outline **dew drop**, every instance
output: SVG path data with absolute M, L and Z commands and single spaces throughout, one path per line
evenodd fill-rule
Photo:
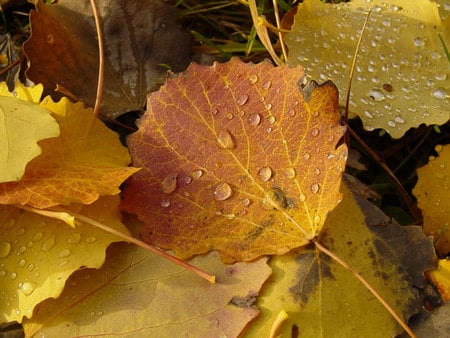
M 7 229 L 9 229 L 13 228 L 15 224 L 15 220 L 11 218 L 12 219 L 6 220 L 8 221 L 3 222 L 2 226 Z
M 9 274 L 11 275 L 9 275 L 12 280 L 15 280 L 17 277 L 17 273 L 13 272 L 11 273 Z
M 199 169 L 198 170 L 194 170 L 192 173 L 192 177 L 193 179 L 197 179 L 201 177 L 203 175 L 203 171 Z
M 213 108 L 212 110 L 211 108 L 211 112 L 213 115 L 217 115 L 218 113 L 218 109 L 217 108 Z
M 267 122 L 268 120 L 269 124 L 273 125 L 276 121 L 276 120 L 275 116 L 271 115 L 267 117 Z
M 447 93 L 446 93 L 445 89 L 441 88 L 437 88 L 433 90 L 432 95 L 434 97 L 438 99 L 445 99 L 447 97 Z
M 266 105 L 265 103 L 265 108 L 268 110 L 272 109 L 273 105 L 271 103 L 267 103 Z
M 220 148 L 227 149 L 234 149 L 236 145 L 234 141 L 233 137 L 229 131 L 224 129 L 225 130 L 220 130 L 217 136 L 217 143 Z
M 270 81 L 268 81 L 262 84 L 262 88 L 266 90 L 270 89 L 272 82 Z
M 213 194 L 214 194 L 214 198 L 218 201 L 223 201 L 229 198 L 232 194 L 232 190 L 231 186 L 227 183 L 219 183 L 215 188 Z
M 385 99 L 385 95 L 384 94 L 381 90 L 377 89 L 371 89 L 370 91 L 369 89 L 368 95 L 372 100 L 377 101 L 375 102 L 381 101 Z
M 186 176 L 184 177 L 184 181 L 186 184 L 190 184 L 192 181 L 192 177 L 190 176 Z
M 237 103 L 239 106 L 243 106 L 248 101 L 249 97 L 247 94 L 245 94 L 241 96 L 237 99 Z
M 70 244 L 76 244 L 80 242 L 81 238 L 81 234 L 77 233 L 72 234 L 67 240 L 67 243 Z
M 54 238 L 49 238 L 45 240 L 44 241 L 42 245 L 41 250 L 45 252 L 49 252 L 54 246 L 55 245 L 55 241 Z
M 26 263 L 25 259 L 20 259 L 18 262 L 18 266 L 20 267 L 24 267 Z
M 169 207 L 171 203 L 170 202 L 169 200 L 162 200 L 160 203 L 161 207 L 165 208 Z
M 241 204 L 245 207 L 248 207 L 251 203 L 250 199 L 246 198 L 244 198 L 241 203 L 243 203 Z
M 226 117 L 228 120 L 232 120 L 234 118 L 234 114 L 232 113 L 228 113 L 227 112 Z
M 370 111 L 366 110 L 362 113 L 368 118 L 373 118 L 373 115 Z
M 311 185 L 310 189 L 312 193 L 316 193 L 318 192 L 320 188 L 319 184 L 315 183 Z
M 390 120 L 387 122 L 388 126 L 392 127 L 396 127 L 396 123 L 394 121 Z
M 303 156 L 303 157 L 305 160 L 309 160 L 311 157 L 312 156 L 308 153 L 305 153 Z
M 287 168 L 284 172 L 285 176 L 290 179 L 295 178 L 296 174 L 295 168 L 291 167 L 289 168 Z
M 316 175 L 320 175 L 321 171 L 319 168 L 315 168 L 314 170 L 314 174 Z
M 164 194 L 170 194 L 174 192 L 176 190 L 177 186 L 177 181 L 178 173 L 174 173 L 165 177 L 162 181 L 162 189 Z
M 294 115 L 296 114 L 294 109 L 292 107 L 291 109 L 287 111 L 287 115 L 291 116 L 292 117 L 296 116 Z
M 300 193 L 299 198 L 300 201 L 302 202 L 306 201 L 306 195 L 302 193 Z
M 251 84 L 255 84 L 258 80 L 258 75 L 254 74 L 252 75 L 251 75 L 249 79 Z
M 424 46 L 425 44 L 425 40 L 422 38 L 416 37 L 414 40 L 414 45 L 418 47 Z
M 396 123 L 400 123 L 401 124 L 405 122 L 403 118 L 399 116 L 396 116 L 394 119 L 394 120 Z
M 6 271 L 4 270 L 0 270 L 0 277 L 4 277 L 6 275 Z
M 0 258 L 4 258 L 8 256 L 10 252 L 11 248 L 11 247 L 10 243 L 2 241 L 0 241 Z
M 97 239 L 98 238 L 91 236 L 93 237 L 88 237 L 86 240 L 87 243 L 92 243 L 96 241 Z
M 258 170 L 258 177 L 259 177 L 261 181 L 266 182 L 270 180 L 272 176 L 272 170 L 270 167 L 266 166 L 261 168 Z
M 25 282 L 24 284 L 23 282 L 22 289 L 21 287 L 22 292 L 25 296 L 29 296 L 34 292 L 36 288 L 36 284 L 32 282 Z
M 23 253 L 28 249 L 24 246 L 20 246 L 22 247 L 19 247 L 18 251 L 21 255 Z
M 262 202 L 262 206 L 267 210 L 269 210 L 274 208 L 274 206 L 284 209 L 287 207 L 287 201 L 286 197 L 284 193 L 281 189 L 274 187 L 269 189 L 266 193 L 266 197 Z
M 34 268 L 34 264 L 30 263 L 27 267 L 29 271 L 32 271 Z
M 313 221 L 315 224 L 319 224 L 321 220 L 321 217 L 317 214 L 315 214 L 313 218 Z
M 68 257 L 71 253 L 71 251 L 67 249 L 63 249 L 59 254 L 59 258 L 63 258 Z
M 261 120 L 261 115 L 258 113 L 253 113 L 249 115 L 248 120 L 249 124 L 256 127 L 257 126 L 260 124 Z
M 317 128 L 312 128 L 311 131 L 311 135 L 314 137 L 318 136 L 320 132 L 321 131 Z

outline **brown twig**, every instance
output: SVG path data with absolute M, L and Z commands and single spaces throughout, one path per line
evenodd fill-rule
M 104 73 L 104 53 L 103 36 L 101 28 L 101 20 L 97 4 L 95 0 L 90 0 L 91 5 L 94 16 L 95 21 L 98 40 L 99 63 L 99 67 L 97 88 L 96 99 L 94 107 L 94 112 L 95 116 L 98 116 L 101 106 L 103 93 Z

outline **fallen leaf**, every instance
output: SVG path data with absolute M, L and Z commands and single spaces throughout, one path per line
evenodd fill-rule
M 221 263 L 218 253 L 211 253 L 202 257 L 197 257 L 190 262 L 216 275 L 218 283 L 212 284 L 156 255 L 137 247 L 121 243 L 109 247 L 105 265 L 99 270 L 85 270 L 76 272 L 69 280 L 61 297 L 43 302 L 33 318 L 24 322 L 24 328 L 27 335 L 42 334 L 46 336 L 60 336 L 109 335 L 159 337 L 236 337 L 250 321 L 258 315 L 259 310 L 250 303 L 239 307 L 230 302 L 236 297 L 244 298 L 256 296 L 263 283 L 272 272 L 266 263 L 267 258 L 263 258 L 251 263 L 238 263 L 228 266 Z
M 0 85 L 0 182 L 17 181 L 23 176 L 27 164 L 41 153 L 41 148 L 37 143 L 42 139 L 57 137 L 59 134 L 59 128 L 57 123 L 48 110 L 38 106 L 34 101 L 29 102 L 24 94 L 15 97 L 8 91 L 6 83 L 3 81 Z M 42 92 L 42 85 L 27 89 L 29 93 L 40 96 Z
M 107 0 L 98 2 L 99 11 L 101 16 L 105 49 L 105 75 L 102 113 L 113 117 L 126 111 L 143 110 L 147 93 L 156 89 L 165 81 L 167 68 L 177 72 L 183 70 L 189 62 L 191 38 L 189 34 L 182 31 L 177 23 L 172 7 L 161 1 L 151 0 L 141 1 Z M 90 106 L 95 104 L 98 72 L 98 57 L 97 36 L 90 1 L 58 1 L 58 5 L 44 5 L 40 0 L 36 5 L 37 10 L 30 13 L 32 32 L 30 39 L 24 44 L 24 51 L 31 62 L 26 74 L 34 82 L 43 83 L 46 89 L 53 90 L 59 85 L 73 95 Z M 47 92 L 56 98 L 60 97 L 56 92 Z
M 10 206 L 0 205 L 0 279 L 2 287 L 0 291 L 0 322 L 13 321 L 21 322 L 24 316 L 31 317 L 35 306 L 45 299 L 58 297 L 62 291 L 68 277 L 75 271 L 81 268 L 98 268 L 104 263 L 106 246 L 121 239 L 102 230 L 82 223 L 73 229 L 63 222 L 50 218 L 45 217 Z M 103 222 L 113 228 L 126 234 L 130 233 L 120 221 L 120 214 L 118 208 L 120 200 L 118 196 L 106 196 L 100 198 L 96 203 L 87 206 L 74 205 L 67 208 Z
M 360 116 L 366 129 L 384 128 L 393 138 L 399 138 L 409 129 L 424 124 L 442 124 L 447 122 L 449 118 L 448 108 L 450 104 L 450 77 L 448 61 L 437 33 L 441 33 L 447 42 L 450 37 L 450 20 L 441 21 L 436 3 L 426 0 L 419 1 L 397 0 L 393 1 L 381 0 L 366 1 L 358 0 L 334 5 L 326 4 L 318 0 L 308 0 L 299 5 L 292 31 L 286 35 L 286 43 L 289 49 L 289 63 L 303 65 L 309 75 L 322 81 L 330 79 L 339 87 L 341 105 L 345 104 L 349 83 L 349 75 L 358 40 L 369 8 L 371 10 L 358 53 L 355 70 L 352 81 L 350 104 L 350 117 Z
M 446 259 L 442 259 L 438 261 L 438 266 L 436 270 L 431 271 L 427 274 L 430 279 L 437 288 L 441 295 L 444 302 L 450 301 L 450 261 Z
M 414 325 L 411 325 L 418 338 L 419 337 L 435 337 L 444 338 L 449 336 L 450 320 L 450 303 L 447 303 L 430 312 L 426 312 L 419 317 L 419 319 L 414 321 Z M 398 338 L 408 338 L 408 335 L 403 335 Z
M 347 152 L 345 145 L 336 147 L 345 130 L 341 125 L 337 105 L 337 90 L 330 82 L 319 86 L 312 82 L 301 92 L 296 84 L 302 76 L 302 68 L 275 67 L 270 63 L 246 64 L 236 58 L 225 64 L 215 63 L 212 67 L 193 64 L 181 75 L 168 81 L 159 91 L 149 95 L 146 114 L 138 122 L 139 130 L 127 139 L 134 165 L 144 168 L 130 179 L 124 192 L 123 209 L 138 216 L 147 226 L 140 231 L 143 239 L 160 247 L 173 249 L 178 256 L 185 257 L 217 249 L 225 262 L 249 260 L 264 254 L 281 254 L 310 242 L 320 230 L 327 215 L 340 200 L 339 183 L 345 164 Z
M 272 277 L 261 293 L 257 305 L 261 310 L 261 314 L 247 332 L 246 337 L 254 337 L 265 336 L 270 330 L 278 313 L 283 310 L 290 316 L 279 328 L 280 337 L 291 337 L 292 332 L 298 331 L 299 337 L 392 337 L 404 331 L 391 315 L 371 293 L 353 275 L 327 256 L 313 248 L 303 250 L 297 250 L 285 255 L 272 258 L 270 264 L 273 270 Z M 343 200 L 330 214 L 318 239 L 321 244 L 352 266 L 380 293 L 383 298 L 405 320 L 422 308 L 417 289 L 424 286 L 424 271 L 434 267 L 435 257 L 432 243 L 422 232 L 419 226 L 408 226 L 404 227 L 393 224 L 387 224 L 383 226 L 371 226 L 366 223 L 383 223 L 387 216 L 369 202 L 353 195 L 344 183 L 342 186 Z M 370 211 L 367 221 L 366 211 Z
M 418 181 L 412 193 L 417 197 L 418 206 L 422 210 L 423 218 L 423 227 L 426 234 L 434 237 L 435 245 L 438 254 L 442 256 L 450 252 L 450 230 L 449 226 L 450 222 L 450 201 L 448 192 L 450 188 L 450 145 L 444 146 L 439 145 L 435 147 L 439 157 L 430 157 L 429 163 L 417 169 Z
M 51 98 L 45 98 L 42 105 L 51 109 L 62 106 L 66 111 L 58 111 L 66 116 L 54 115 L 59 125 L 61 135 L 57 138 L 48 139 L 41 141 L 42 154 L 28 163 L 25 173 L 21 180 L 17 182 L 0 183 L 0 204 L 25 204 L 39 208 L 45 208 L 60 204 L 81 203 L 88 204 L 94 202 L 101 195 L 113 195 L 119 193 L 119 185 L 138 169 L 125 167 L 131 162 L 128 152 L 119 142 L 118 135 L 110 130 L 94 116 L 91 109 L 85 109 L 82 103 L 73 104 L 64 98 L 58 103 L 49 104 Z

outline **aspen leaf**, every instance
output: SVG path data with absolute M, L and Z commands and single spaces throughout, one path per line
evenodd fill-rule
M 144 168 L 133 176 L 124 192 L 123 209 L 136 214 L 147 226 L 142 229 L 141 236 L 145 240 L 161 247 L 173 249 L 178 256 L 185 257 L 217 249 L 224 261 L 249 260 L 264 254 L 281 254 L 310 242 L 319 232 L 327 215 L 340 200 L 339 183 L 345 164 L 347 152 L 345 145 L 336 147 L 346 128 L 340 124 L 336 88 L 330 82 L 319 86 L 311 81 L 301 93 L 297 83 L 303 74 L 301 68 L 275 67 L 270 63 L 246 64 L 236 58 L 225 64 L 215 63 L 212 67 L 193 64 L 183 74 L 166 82 L 159 91 L 149 95 L 146 113 L 139 122 L 139 130 L 127 139 L 134 165 Z
M 25 171 L 25 167 L 30 161 L 41 153 L 41 148 L 36 142 L 45 139 L 59 136 L 59 129 L 57 123 L 48 110 L 38 106 L 35 100 L 27 101 L 27 96 L 21 94 L 14 98 L 8 90 L 4 82 L 0 84 L 0 182 L 17 181 L 22 177 Z M 28 89 L 28 93 L 32 93 L 31 98 L 36 95 L 40 98 L 42 91 L 42 86 L 36 86 L 36 87 Z
M 286 35 L 286 43 L 289 49 L 289 63 L 303 65 L 307 73 L 314 78 L 324 81 L 329 79 L 335 82 L 340 92 L 340 103 L 344 106 L 348 90 L 350 70 L 359 37 L 367 15 L 367 9 L 371 10 L 358 53 L 351 89 L 350 117 L 360 116 L 366 129 L 384 128 L 393 138 L 399 138 L 409 129 L 424 124 L 442 124 L 447 122 L 449 118 L 448 108 L 450 104 L 450 75 L 447 58 L 438 33 L 448 42 L 450 38 L 450 20 L 441 20 L 436 3 L 426 0 L 417 1 L 401 0 L 390 1 L 384 0 L 365 1 L 359 0 L 334 5 L 326 4 L 318 0 L 309 0 L 299 5 L 292 31 Z
M 82 203 L 88 204 L 93 202 L 101 195 L 113 195 L 119 193 L 119 185 L 137 169 L 125 167 L 131 162 L 128 152 L 120 143 L 117 135 L 101 123 L 93 114 L 91 109 L 85 109 L 82 103 L 73 104 L 64 98 L 58 103 L 50 104 L 48 96 L 41 105 L 52 109 L 59 110 L 59 115 L 54 116 L 59 125 L 61 135 L 57 138 L 48 139 L 41 141 L 42 154 L 29 163 L 25 173 L 21 180 L 17 182 L 0 183 L 0 204 L 25 204 L 39 208 L 45 208 L 59 204 Z M 60 110 L 61 106 L 66 110 Z
M 450 230 L 449 226 L 450 222 L 450 202 L 449 198 L 450 180 L 450 145 L 445 146 L 437 145 L 436 149 L 438 157 L 430 156 L 429 163 L 417 169 L 418 181 L 413 191 L 414 194 L 417 198 L 419 208 L 422 210 L 424 232 L 429 235 L 434 237 L 436 247 L 438 254 L 445 255 L 450 252 Z
M 264 336 L 270 329 L 278 313 L 283 310 L 290 316 L 279 328 L 280 337 L 290 337 L 295 325 L 300 337 L 392 337 L 404 331 L 391 315 L 371 293 L 350 273 L 329 257 L 312 248 L 305 250 L 297 250 L 282 256 L 276 256 L 270 262 L 273 272 L 271 280 L 267 283 L 258 300 L 257 305 L 261 310 L 261 314 L 248 331 L 246 337 Z M 369 202 L 353 195 L 344 183 L 342 186 L 343 200 L 331 213 L 327 219 L 318 240 L 357 270 L 405 320 L 421 309 L 421 302 L 417 290 L 425 285 L 424 271 L 434 268 L 435 258 L 432 242 L 422 233 L 420 226 L 403 227 L 385 222 L 390 219 Z M 384 226 L 376 225 L 383 222 Z
M 266 264 L 267 258 L 263 258 L 251 263 L 238 263 L 228 266 L 221 263 L 218 253 L 211 253 L 202 257 L 196 257 L 191 263 L 217 275 L 217 284 L 212 284 L 148 251 L 119 242 L 109 248 L 105 265 L 99 270 L 88 269 L 76 272 L 68 281 L 66 288 L 58 299 L 48 300 L 39 305 L 37 315 L 23 324 L 27 335 L 40 334 L 51 337 L 64 336 L 89 336 L 103 334 L 125 336 L 160 337 L 236 337 L 259 312 L 252 304 L 263 282 L 269 277 L 271 269 Z M 246 305 L 244 299 L 249 299 Z
M 439 291 L 442 297 L 444 302 L 448 302 L 450 299 L 450 261 L 446 259 L 438 260 L 438 265 L 437 269 L 429 272 L 428 276 Z
M 186 67 L 189 61 L 191 39 L 189 34 L 182 31 L 176 20 L 173 9 L 163 1 L 148 0 L 140 1 L 106 0 L 97 2 L 101 18 L 105 52 L 105 74 L 102 113 L 112 116 L 131 110 L 143 110 L 147 93 L 156 89 L 166 79 L 167 67 L 175 71 L 180 71 Z M 61 1 L 57 4 L 45 5 L 41 1 L 37 1 L 36 10 L 30 13 L 31 36 L 24 46 L 24 51 L 30 61 L 30 66 L 26 73 L 29 78 L 35 82 L 43 83 L 49 94 L 56 98 L 68 92 L 89 106 L 93 106 L 96 99 L 96 89 L 98 73 L 98 55 L 97 36 L 90 1 Z M 53 91 L 57 86 L 61 86 L 58 93 Z
M 80 222 L 74 230 L 61 221 L 31 213 L 11 206 L 0 205 L 0 280 L 2 287 L 0 291 L 0 322 L 11 321 L 21 322 L 24 316 L 31 317 L 35 306 L 45 299 L 58 297 L 62 291 L 68 277 L 75 271 L 83 267 L 98 268 L 104 263 L 106 246 L 121 239 L 102 230 Z M 118 208 L 120 200 L 118 196 L 103 196 L 93 205 L 73 205 L 67 208 L 95 219 L 100 219 L 111 227 L 128 235 L 128 230 L 120 221 L 120 214 Z

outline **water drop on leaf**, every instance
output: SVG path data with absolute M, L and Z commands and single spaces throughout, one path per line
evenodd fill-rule
M 215 188 L 213 194 L 214 194 L 214 198 L 218 201 L 223 201 L 229 198 L 232 194 L 232 190 L 231 186 L 227 183 L 219 183 Z
M 203 171 L 199 169 L 198 170 L 194 170 L 192 173 L 192 177 L 193 179 L 197 179 L 201 177 L 203 175 Z
M 1 243 L 0 241 L 0 258 L 4 258 L 8 256 L 10 252 L 11 248 L 11 245 L 7 242 L 2 241 Z
M 266 166 L 261 168 L 258 170 L 258 177 L 259 177 L 261 181 L 266 182 L 270 180 L 272 176 L 272 171 L 270 167 Z
M 311 135 L 315 137 L 316 136 L 318 136 L 320 132 L 318 128 L 315 128 L 311 129 Z
M 255 84 L 258 80 L 258 75 L 254 74 L 252 75 L 251 75 L 249 79 L 251 84 Z
M 162 189 L 164 194 L 170 194 L 174 192 L 176 190 L 177 186 L 177 181 L 178 173 L 174 173 L 165 177 L 162 181 Z
M 233 137 L 229 131 L 227 130 L 220 130 L 217 136 L 217 142 L 218 146 L 224 149 L 234 149 L 236 145 L 234 141 Z
M 445 99 L 447 97 L 447 93 L 446 93 L 445 89 L 441 88 L 437 88 L 433 90 L 432 95 L 434 97 L 438 99 Z
M 239 106 L 243 106 L 248 101 L 249 97 L 247 94 L 245 94 L 241 96 L 237 99 L 237 103 Z
M 36 284 L 32 282 L 25 282 L 22 286 L 21 291 L 22 289 L 22 293 L 26 296 L 27 296 L 31 295 L 34 292 L 36 288 Z
M 169 200 L 162 200 L 160 203 L 161 207 L 162 207 L 166 208 L 170 206 L 170 204 L 171 204 Z
M 253 113 L 249 115 L 248 120 L 249 124 L 256 127 L 257 126 L 259 125 L 261 121 L 261 117 L 259 113 Z
M 63 249 L 59 254 L 59 257 L 62 258 L 68 257 L 71 253 L 71 251 L 67 249 Z
M 289 168 L 287 168 L 284 172 L 285 176 L 288 178 L 295 178 L 296 174 L 295 168 L 291 167 Z
M 272 82 L 270 81 L 265 82 L 262 86 L 262 88 L 266 90 L 270 89 Z
M 47 252 L 51 250 L 55 244 L 55 242 L 54 238 L 48 238 L 43 242 L 41 250 L 45 252 Z
M 318 192 L 320 188 L 319 184 L 315 183 L 311 185 L 310 189 L 312 193 L 316 193 Z

